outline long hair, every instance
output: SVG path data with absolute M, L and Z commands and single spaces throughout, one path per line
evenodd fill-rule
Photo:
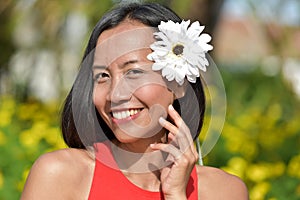
M 103 140 L 103 136 L 95 134 L 98 126 L 94 126 L 97 122 L 100 126 L 104 133 L 106 138 L 113 139 L 114 135 L 110 129 L 100 116 L 92 102 L 93 84 L 93 79 L 91 63 L 92 63 L 93 57 L 89 56 L 95 49 L 99 35 L 104 31 L 115 27 L 126 19 L 136 20 L 150 27 L 156 27 L 163 21 L 171 20 L 175 22 L 181 22 L 181 19 L 178 15 L 168 8 L 156 3 L 130 3 L 126 4 L 121 4 L 106 13 L 98 22 L 94 28 L 89 40 L 83 56 L 81 68 L 71 90 L 66 98 L 61 117 L 61 127 L 64 141 L 69 147 L 78 148 L 85 148 L 86 144 L 91 145 L 96 141 Z M 174 101 L 173 105 L 176 110 L 183 115 L 182 117 L 191 130 L 194 140 L 198 135 L 202 129 L 205 107 L 205 98 L 202 84 L 199 77 L 195 83 L 190 83 L 191 87 L 188 87 L 185 96 L 180 99 Z M 84 135 L 79 135 L 76 120 L 77 119 L 81 120 L 80 124 L 82 124 L 81 130 L 85 131 Z M 74 103 L 73 99 L 77 99 L 79 103 Z M 199 107 L 199 111 L 195 112 L 195 107 Z M 198 105 L 193 105 L 193 102 L 198 102 Z M 76 112 L 71 108 L 76 108 Z M 82 139 L 86 142 L 83 144 Z M 76 87 L 76 85 L 80 85 L 80 87 Z M 81 107 L 77 109 L 77 106 Z

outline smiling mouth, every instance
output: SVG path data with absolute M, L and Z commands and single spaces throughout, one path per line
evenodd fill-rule
M 142 109 L 128 109 L 130 110 L 116 111 L 111 112 L 113 118 L 119 120 L 126 119 L 130 118 L 130 119 L 138 114 Z

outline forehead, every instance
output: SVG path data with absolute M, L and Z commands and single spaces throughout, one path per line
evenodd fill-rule
M 112 62 L 118 58 L 127 54 L 134 51 L 146 49 L 149 49 L 150 45 L 155 41 L 153 35 L 154 30 L 152 27 L 146 26 L 138 22 L 124 22 L 111 29 L 107 30 L 100 34 L 95 51 L 94 60 L 94 65 L 108 65 Z

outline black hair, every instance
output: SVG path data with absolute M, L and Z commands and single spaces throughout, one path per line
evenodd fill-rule
M 87 145 L 93 145 L 96 141 L 103 140 L 103 138 L 113 139 L 114 135 L 110 129 L 100 116 L 93 103 L 92 104 L 93 78 L 91 64 L 93 59 L 90 55 L 95 49 L 99 35 L 104 31 L 115 27 L 126 19 L 136 20 L 150 27 L 156 27 L 163 21 L 171 20 L 175 22 L 181 22 L 182 20 L 178 15 L 168 8 L 156 3 L 128 3 L 126 4 L 121 4 L 106 13 L 98 22 L 94 28 L 87 45 L 84 54 L 81 67 L 74 84 L 71 90 L 66 98 L 61 117 L 61 127 L 64 141 L 69 147 L 85 149 Z M 191 87 L 188 87 L 185 96 L 179 99 L 174 101 L 173 106 L 178 112 L 184 114 L 183 119 L 190 128 L 194 139 L 196 139 L 199 134 L 203 124 L 204 113 L 205 109 L 205 98 L 202 84 L 200 78 L 197 78 L 196 83 L 190 83 Z M 99 124 L 105 135 L 105 137 L 97 134 L 97 122 Z M 81 127 L 78 129 L 76 120 L 80 120 Z M 78 132 L 85 130 L 84 134 L 79 136 Z M 198 105 L 192 105 L 193 102 L 198 102 Z M 199 111 L 195 112 L 195 108 L 199 107 Z M 192 130 L 190 127 L 196 127 Z

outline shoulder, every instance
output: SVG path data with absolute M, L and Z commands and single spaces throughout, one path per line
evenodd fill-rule
M 238 177 L 230 174 L 220 169 L 212 167 L 204 166 L 197 166 L 198 182 L 199 194 L 202 198 L 200 199 L 227 199 L 234 200 L 236 199 L 241 200 L 245 200 L 249 199 L 248 196 L 248 191 L 246 186 L 244 182 Z
M 74 190 L 74 187 L 79 187 L 84 183 L 88 185 L 92 180 L 94 165 L 94 160 L 89 155 L 86 150 L 74 149 L 68 148 L 70 149 L 64 149 L 45 154 L 41 156 L 36 160 L 31 169 L 26 182 L 22 195 L 22 199 L 43 199 L 70 198 L 70 191 Z M 83 188 L 82 194 L 83 196 L 85 192 Z
M 70 172 L 80 171 L 84 170 L 93 166 L 94 162 L 93 158 L 91 157 L 87 151 L 87 150 L 82 149 L 66 148 L 67 149 L 63 149 L 52 152 L 47 153 L 41 156 L 37 159 L 32 167 L 31 171 L 40 171 L 49 175 L 57 175 L 61 173 L 65 175 L 65 176 L 69 175 Z M 72 177 L 74 174 L 72 172 Z

